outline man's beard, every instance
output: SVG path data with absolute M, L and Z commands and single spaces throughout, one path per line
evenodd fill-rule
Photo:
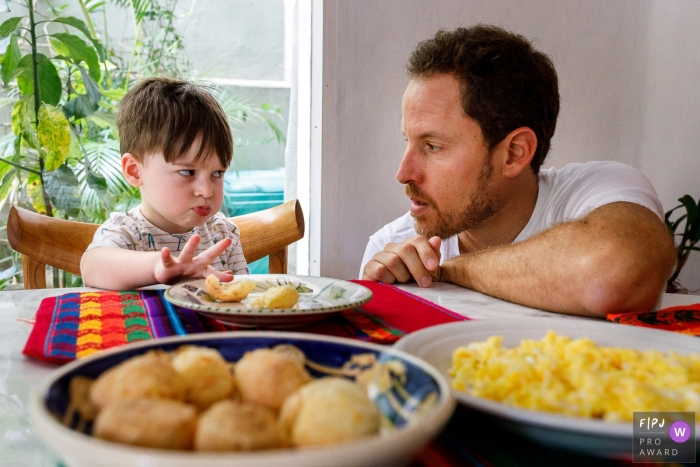
M 493 215 L 498 211 L 501 204 L 500 197 L 491 192 L 491 177 L 493 170 L 490 154 L 488 159 L 481 167 L 477 180 L 476 190 L 471 194 L 469 202 L 466 207 L 456 214 L 441 211 L 434 200 L 423 192 L 412 182 L 406 183 L 405 192 L 408 196 L 413 196 L 434 209 L 435 220 L 432 224 L 427 222 L 427 216 L 414 216 L 414 226 L 418 234 L 430 238 L 436 236 L 445 239 L 466 230 L 474 228 Z M 455 193 L 454 197 L 459 197 L 460 193 Z

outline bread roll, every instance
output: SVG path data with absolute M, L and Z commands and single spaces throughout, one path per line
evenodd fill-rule
M 170 357 L 166 352 L 153 350 L 142 355 L 131 358 L 108 370 L 98 377 L 90 389 L 90 396 L 92 400 L 99 408 L 103 408 L 110 403 L 125 399 L 157 398 L 184 401 L 186 392 L 185 382 L 177 371 L 172 366 Z
M 302 364 L 296 356 L 287 352 L 279 352 L 272 349 L 264 348 L 245 353 L 235 367 L 236 381 L 243 400 L 260 404 L 271 408 L 276 411 L 280 409 L 285 398 L 312 379 Z
M 186 390 L 186 401 L 195 404 L 201 411 L 205 410 L 213 404 L 225 398 L 229 398 L 234 394 L 236 387 L 235 381 L 228 364 L 217 350 L 205 347 L 183 346 L 176 351 L 172 364 L 176 371 L 184 378 Z
M 178 401 L 162 399 L 144 399 L 134 400 L 124 399 L 109 404 L 100 411 L 95 421 L 93 433 L 97 438 L 138 446 L 167 449 L 187 450 L 192 448 L 197 419 L 197 410 L 192 406 Z
M 230 400 L 223 400 L 215 404 L 200 416 L 197 425 L 194 442 L 194 450 L 213 451 L 238 451 L 277 448 L 283 446 L 283 439 L 281 430 L 277 422 L 277 414 L 271 409 L 261 405 L 248 402 L 238 402 Z
M 326 445 L 350 440 L 377 433 L 380 425 L 380 413 L 361 386 L 354 382 L 340 377 L 324 377 L 305 385 L 285 400 L 280 413 L 280 424 L 289 440 L 296 446 Z

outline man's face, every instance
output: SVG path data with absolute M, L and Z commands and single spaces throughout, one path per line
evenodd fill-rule
M 493 185 L 493 168 L 489 150 L 478 123 L 464 114 L 461 106 L 460 83 L 453 75 L 439 74 L 431 77 L 411 80 L 403 96 L 402 109 L 402 129 L 407 141 L 407 147 L 396 176 L 397 181 L 405 185 L 406 193 L 412 201 L 411 210 L 417 232 L 427 237 L 438 236 L 443 239 L 477 226 L 498 211 L 501 201 Z

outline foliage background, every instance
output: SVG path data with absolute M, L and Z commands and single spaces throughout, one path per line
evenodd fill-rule
M 146 76 L 172 76 L 195 80 L 207 74 L 192 68 L 179 27 L 193 9 L 182 8 L 180 0 L 73 0 L 62 3 L 47 1 L 37 5 L 31 0 L 22 0 L 7 4 L 12 10 L 0 27 L 0 37 L 6 37 L 7 47 L 0 61 L 0 74 L 4 84 L 0 104 L 0 114 L 8 117 L 0 143 L 0 211 L 6 213 L 8 204 L 15 204 L 57 217 L 92 222 L 103 222 L 110 212 L 127 210 L 139 202 L 138 191 L 126 183 L 121 176 L 118 134 L 115 123 L 115 115 L 119 101 L 132 84 Z M 218 86 L 215 90 L 229 117 L 237 147 L 273 142 L 284 143 L 280 107 L 268 104 L 253 106 L 245 99 Z M 0 286 L 19 281 L 18 258 L 6 247 L 7 252 L 0 252 Z M 109 18 L 115 8 L 131 20 L 130 35 L 111 35 Z M 268 134 L 256 140 L 247 139 L 243 130 L 252 121 L 262 122 L 268 130 Z M 79 285 L 80 279 L 53 271 L 54 286 Z

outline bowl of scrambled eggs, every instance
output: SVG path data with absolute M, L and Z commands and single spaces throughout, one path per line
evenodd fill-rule
M 564 318 L 513 318 L 453 323 L 427 328 L 402 338 L 395 347 L 426 360 L 450 379 L 454 394 L 459 402 L 490 417 L 496 423 L 550 447 L 572 449 L 583 453 L 613 457 L 629 457 L 632 438 L 632 413 L 636 411 L 694 412 L 700 416 L 700 342 L 697 337 L 664 331 L 620 325 L 601 321 Z

